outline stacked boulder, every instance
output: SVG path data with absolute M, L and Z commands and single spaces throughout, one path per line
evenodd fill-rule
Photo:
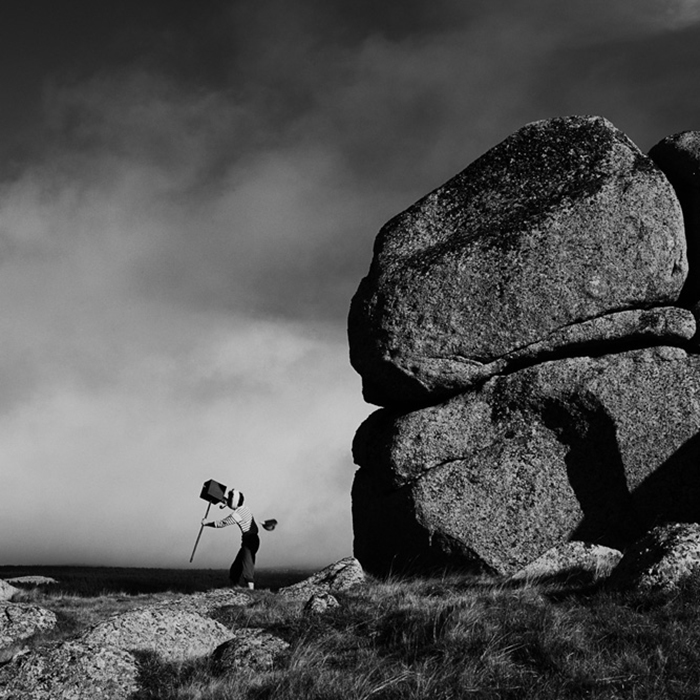
M 353 487 L 354 553 L 366 570 L 378 574 L 455 566 L 511 575 L 560 543 L 576 539 L 622 549 L 660 520 L 700 521 L 700 365 L 694 313 L 700 299 L 696 261 L 687 257 L 693 205 L 682 205 L 661 157 L 678 146 L 661 143 L 646 157 L 631 140 L 603 118 L 575 116 L 541 121 L 523 127 L 440 187 L 388 222 L 377 236 L 371 267 L 352 301 L 349 318 L 350 358 L 362 378 L 365 399 L 382 407 L 359 428 L 352 450 L 359 469 Z M 691 159 L 668 158 L 677 170 L 692 172 Z M 682 196 L 689 201 L 698 189 L 688 185 Z

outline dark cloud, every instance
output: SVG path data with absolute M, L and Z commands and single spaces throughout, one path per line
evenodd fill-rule
M 558 108 L 568 113 L 598 113 L 608 117 L 629 135 L 645 151 L 668 134 L 700 126 L 700 96 L 692 87 L 696 80 L 694 67 L 700 59 L 700 26 L 695 25 L 672 31 L 645 35 L 614 42 L 610 41 L 590 46 L 562 47 L 547 66 L 533 99 L 548 111 Z M 556 93 L 551 90 L 550 85 L 558 86 Z

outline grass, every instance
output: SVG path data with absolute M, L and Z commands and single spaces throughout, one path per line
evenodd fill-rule
M 674 594 L 622 594 L 600 588 L 530 583 L 515 587 L 493 580 L 447 577 L 427 580 L 375 582 L 338 596 L 341 605 L 323 615 L 303 616 L 300 603 L 290 602 L 268 590 L 256 591 L 252 606 L 228 606 L 215 611 L 214 617 L 228 627 L 263 627 L 289 641 L 291 649 L 272 670 L 265 672 L 239 671 L 230 676 L 220 677 L 208 659 L 168 665 L 153 655 L 140 655 L 142 689 L 134 700 L 324 700 L 508 699 L 615 698 L 689 700 L 700 696 L 700 579 L 691 579 Z M 22 593 L 60 614 L 59 630 L 53 636 L 73 637 L 102 617 L 154 598 L 152 594 L 78 597 L 49 589 L 44 592 Z M 32 643 L 41 645 L 50 638 L 46 636 Z

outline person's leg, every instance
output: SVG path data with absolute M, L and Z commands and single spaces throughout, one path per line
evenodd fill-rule
M 229 578 L 232 586 L 246 586 L 245 582 L 243 579 L 243 569 L 244 549 L 241 548 L 231 566 L 229 573 Z
M 254 588 L 254 568 L 255 558 L 253 553 L 250 548 L 244 545 L 242 549 L 243 554 L 242 559 L 241 585 L 246 586 L 249 588 Z
M 256 555 L 260 543 L 257 534 L 246 536 L 243 542 L 242 547 L 243 554 L 242 561 L 242 579 L 249 588 L 254 589 L 255 572 L 254 571 Z

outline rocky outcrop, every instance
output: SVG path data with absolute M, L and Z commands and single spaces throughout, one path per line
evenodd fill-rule
M 138 664 L 134 655 L 128 651 L 112 646 L 103 647 L 98 644 L 89 645 L 79 641 L 69 641 L 53 647 L 43 649 L 26 656 L 0 669 L 0 698 L 7 700 L 89 700 L 104 698 L 111 700 L 128 700 L 138 689 Z
M 689 267 L 689 273 L 678 302 L 679 304 L 696 310 L 696 315 L 700 316 L 700 311 L 697 307 L 700 300 L 700 131 L 686 131 L 666 137 L 649 151 L 649 156 L 664 173 L 674 188 L 683 212 L 687 241 L 687 252 Z
M 180 661 L 208 655 L 217 647 L 232 636 L 231 631 L 216 621 L 196 613 L 181 611 L 173 611 L 166 607 L 147 607 L 118 615 L 99 625 L 82 638 L 87 645 L 111 646 L 131 651 L 154 652 L 164 661 Z
M 30 637 L 37 633 L 49 631 L 55 627 L 57 620 L 56 615 L 49 610 L 35 605 L 5 602 L 0 604 L 0 649 L 14 644 Z
M 366 579 L 364 571 L 358 560 L 353 557 L 347 557 L 327 567 L 305 580 L 280 589 L 279 594 L 284 597 L 293 600 L 308 601 L 313 595 L 346 591 L 359 584 L 363 583 Z
M 467 389 L 516 362 L 536 361 L 540 354 L 560 353 L 584 345 L 593 353 L 607 352 L 605 342 L 619 342 L 620 330 L 608 334 L 616 319 L 597 321 L 621 312 L 675 304 L 687 274 L 683 217 L 675 194 L 664 174 L 623 134 L 601 117 L 565 117 L 529 124 L 479 158 L 462 172 L 386 224 L 377 237 L 371 267 L 353 299 L 348 323 L 351 362 L 362 377 L 364 395 L 368 402 L 397 407 L 433 403 Z M 674 342 L 658 337 L 647 344 Z
M 289 643 L 277 636 L 263 629 L 255 628 L 247 628 L 236 630 L 232 638 L 218 647 L 211 656 L 217 672 L 223 675 L 234 674 L 244 669 L 259 672 L 269 671 L 290 647 Z
M 357 432 L 353 452 L 359 468 L 353 489 L 353 515 L 356 556 L 370 572 L 383 574 L 415 567 L 464 566 L 511 575 L 552 547 L 573 538 L 620 548 L 637 538 L 655 519 L 672 517 L 690 521 L 700 518 L 700 483 L 695 468 L 700 426 L 700 358 L 677 348 L 661 347 L 590 358 L 573 358 L 539 364 L 512 374 L 492 378 L 478 390 L 461 394 L 442 404 L 403 414 L 388 410 L 376 411 Z
M 669 591 L 678 587 L 690 576 L 700 574 L 700 526 L 696 523 L 670 523 L 653 529 L 626 551 L 623 557 L 610 578 L 609 583 L 613 588 L 646 591 L 662 590 Z
M 662 141 L 646 156 L 607 120 L 599 117 L 564 117 L 528 124 L 384 226 L 377 237 L 370 269 L 352 300 L 348 324 L 351 363 L 362 377 L 364 398 L 383 407 L 360 426 L 352 449 L 358 469 L 353 486 L 354 553 L 368 572 L 381 575 L 450 566 L 511 576 L 551 549 L 577 540 L 618 549 L 626 547 L 657 521 L 700 521 L 700 477 L 695 467 L 700 438 L 700 359 L 696 319 L 700 317 L 700 174 L 700 132 L 688 132 Z M 687 245 L 691 252 L 691 272 L 688 276 Z
M 623 556 L 621 551 L 599 545 L 577 541 L 563 543 L 549 550 L 515 574 L 510 579 L 515 581 L 550 580 L 561 580 L 571 576 L 593 583 L 608 578 Z
M 0 669 L 0 698 L 31 700 L 55 700 L 60 697 L 81 700 L 104 698 L 112 700 L 126 700 L 139 689 L 139 661 L 142 654 L 155 654 L 163 662 L 176 662 L 209 655 L 224 642 L 232 638 L 233 633 L 218 622 L 195 613 L 159 606 L 152 606 L 117 615 L 98 625 L 80 638 L 44 648 L 23 657 Z

